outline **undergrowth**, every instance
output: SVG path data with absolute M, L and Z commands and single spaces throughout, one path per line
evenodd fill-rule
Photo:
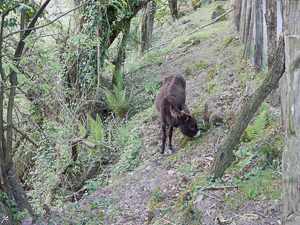
M 84 135 L 87 129 L 91 131 L 88 140 L 101 146 L 97 151 L 80 147 L 80 153 L 82 157 L 81 162 L 95 162 L 95 167 L 101 167 L 100 174 L 84 183 L 89 195 L 108 184 L 117 185 L 118 179 L 125 176 L 129 171 L 133 171 L 143 162 L 140 156 L 143 145 L 140 128 L 148 120 L 153 118 L 156 111 L 153 101 L 161 84 L 162 78 L 165 74 L 171 72 L 159 67 L 150 72 L 142 68 L 148 69 L 165 62 L 167 56 L 178 53 L 181 48 L 189 48 L 191 43 L 195 40 L 205 41 L 209 39 L 212 43 L 202 54 L 213 53 L 216 58 L 213 62 L 203 59 L 197 59 L 196 65 L 183 67 L 186 76 L 197 76 L 203 71 L 208 73 L 207 79 L 202 86 L 203 90 L 195 108 L 199 120 L 205 98 L 219 98 L 218 94 L 226 90 L 225 83 L 221 83 L 222 77 L 236 77 L 240 88 L 247 86 L 247 81 L 251 80 L 257 83 L 262 79 L 262 75 L 254 77 L 250 62 L 239 59 L 241 54 L 241 48 L 233 37 L 221 39 L 218 35 L 223 32 L 230 32 L 226 22 L 220 22 L 186 37 L 177 33 L 167 36 L 177 28 L 173 25 L 166 29 L 162 28 L 157 35 L 164 38 L 169 37 L 173 42 L 158 49 L 149 50 L 140 60 L 133 51 L 128 57 L 124 70 L 126 74 L 126 82 L 132 86 L 130 101 L 126 98 L 128 94 L 122 89 L 115 86 L 115 99 L 111 99 L 112 103 L 120 102 L 126 106 L 126 115 L 118 111 L 119 105 L 115 109 L 110 106 L 124 120 L 114 119 L 102 121 L 99 115 L 94 119 L 88 115 L 86 125 L 79 124 L 80 135 Z M 195 202 L 199 195 L 203 195 L 204 199 L 209 198 L 211 191 L 216 187 L 220 188 L 221 203 L 216 203 L 215 208 L 224 203 L 232 211 L 238 210 L 241 205 L 250 200 L 254 201 L 273 200 L 280 198 L 281 190 L 280 176 L 282 143 L 278 126 L 280 118 L 271 115 L 268 110 L 271 106 L 265 104 L 260 109 L 252 123 L 248 126 L 235 152 L 237 160 L 226 172 L 226 179 L 213 182 L 209 180 L 207 170 L 210 166 L 202 149 L 206 142 L 212 142 L 211 149 L 216 148 L 228 128 L 226 122 L 219 124 L 222 135 L 215 127 L 207 128 L 199 140 L 185 137 L 177 131 L 174 136 L 173 141 L 179 144 L 178 151 L 164 159 L 162 167 L 168 169 L 176 163 L 180 165 L 175 174 L 180 178 L 184 176 L 191 177 L 186 188 L 182 188 L 177 199 L 170 204 L 166 202 L 166 197 L 162 190 L 158 189 L 153 192 L 152 203 L 151 207 L 162 207 L 162 217 L 150 223 L 159 224 L 163 219 L 174 224 L 199 224 L 202 216 L 197 210 Z M 54 168 L 62 168 L 63 162 L 54 165 L 53 157 L 59 157 L 65 164 L 70 154 L 65 138 L 67 135 L 65 130 L 56 130 L 49 124 L 44 128 L 49 134 L 49 143 L 44 142 L 37 152 L 36 159 L 40 166 L 31 176 L 35 183 L 34 190 L 30 195 L 46 195 L 40 189 L 45 181 L 47 185 L 53 182 L 55 173 Z M 74 221 L 75 212 L 87 213 L 86 217 L 79 217 L 75 223 L 86 223 L 90 221 L 100 224 L 105 211 L 109 214 L 117 213 L 118 209 L 113 209 L 113 197 L 111 201 L 99 199 L 90 202 L 90 210 L 86 210 L 83 206 L 77 205 L 64 220 L 68 222 Z M 48 151 L 54 146 L 51 146 L 54 136 L 58 136 L 56 146 L 66 150 L 55 154 Z M 73 174 L 87 170 L 87 165 L 79 165 L 75 163 L 71 169 Z M 203 10 L 207 14 L 214 7 L 214 3 Z M 43 179 L 38 179 L 36 173 L 43 173 Z M 182 57 L 182 64 L 191 59 Z M 192 22 L 200 16 L 199 12 L 195 17 L 191 18 Z M 94 211 L 97 206 L 101 206 L 101 211 Z M 107 100 L 114 95 L 107 93 Z M 201 22 L 206 22 L 206 19 L 201 17 Z M 58 201 L 57 205 L 62 205 L 62 201 Z M 233 110 L 229 104 L 228 111 Z M 223 118 L 227 121 L 233 118 Z M 213 136 L 214 132 L 220 136 Z M 86 157 L 87 150 L 90 156 Z M 226 186 L 231 186 L 227 191 Z M 119 92 L 120 98 L 116 96 Z

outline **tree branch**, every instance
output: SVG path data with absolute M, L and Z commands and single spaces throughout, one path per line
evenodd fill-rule
M 84 144 L 88 147 L 92 149 L 97 149 L 98 147 L 97 145 L 90 142 L 86 140 L 90 134 L 90 133 L 88 130 L 87 132 L 84 136 L 77 138 L 75 138 L 75 139 L 71 141 L 72 154 L 72 158 L 74 162 L 76 161 L 78 156 L 78 152 L 77 147 L 79 143 L 83 143 Z
M 5 159 L 6 163 L 10 163 L 11 161 L 12 145 L 12 140 L 13 134 L 12 130 L 13 106 L 14 100 L 16 93 L 16 87 L 18 83 L 17 78 L 17 73 L 11 69 L 11 71 L 13 71 L 10 76 L 11 89 L 10 91 L 8 104 L 7 111 L 7 146 L 5 154 Z M 18 44 L 15 52 L 13 61 L 18 61 L 18 59 L 20 59 L 22 53 L 25 45 L 24 39 L 31 33 L 31 30 L 29 30 L 24 32 Z M 39 17 L 42 13 L 48 4 L 49 4 L 50 0 L 46 0 L 46 1 L 37 12 L 28 26 L 28 28 L 33 28 Z M 2 43 L 0 43 L 1 45 L 2 47 Z
M 53 23 L 62 17 L 79 8 L 89 3 L 90 2 L 92 1 L 90 0 L 85 3 L 70 10 L 58 17 L 46 24 L 36 27 L 29 28 L 13 32 L 3 37 L 3 39 L 5 39 L 10 36 L 18 33 L 29 31 L 36 30 L 47 26 Z
M 36 147 L 38 146 L 33 140 L 29 138 L 27 134 L 24 133 L 17 128 L 13 125 L 13 129 L 26 139 Z
M 7 11 L 2 14 L 2 20 L 4 20 L 4 19 L 8 14 L 9 12 L 15 9 L 20 6 L 20 3 L 19 3 L 14 6 L 8 9 L 7 10 Z
M 228 14 L 234 10 L 234 8 L 232 8 L 230 9 L 221 15 L 210 22 L 200 27 L 199 27 L 185 35 L 184 37 L 188 36 L 188 35 L 192 34 L 201 29 L 214 23 L 218 21 L 219 19 Z

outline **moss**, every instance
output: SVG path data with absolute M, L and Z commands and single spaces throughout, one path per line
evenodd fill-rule
M 184 72 L 187 77 L 193 75 L 192 70 L 190 67 L 186 67 L 186 68 Z
M 218 47 L 218 51 L 220 51 L 227 47 L 234 39 L 234 37 L 232 36 L 229 37 L 224 40 L 224 41 L 223 45 L 219 48 Z
M 164 202 L 160 202 L 156 204 L 152 204 L 154 203 L 152 202 L 150 206 L 151 208 L 148 212 L 148 224 L 150 224 L 155 216 L 155 209 L 160 208 L 166 203 Z M 153 201 L 153 198 L 154 197 L 156 196 L 153 196 L 152 196 L 149 201 Z
M 148 211 L 148 218 L 147 223 L 150 224 L 154 217 L 154 210 L 152 209 Z
M 164 202 L 160 202 L 158 203 L 152 207 L 153 209 L 160 208 L 166 203 Z
M 214 10 L 211 17 L 211 20 L 213 20 L 218 17 L 225 13 L 225 9 L 220 5 L 217 5 Z M 226 19 L 226 18 L 224 15 L 221 19 L 220 17 L 220 21 L 225 21 Z
M 199 37 L 194 35 L 192 35 L 188 37 L 183 39 L 182 42 L 183 44 L 191 46 L 195 45 L 200 43 Z
M 196 66 L 199 68 L 197 69 L 206 69 L 208 65 L 205 61 L 201 60 L 197 63 L 196 62 Z
M 195 10 L 197 10 L 199 8 L 203 7 L 212 3 L 212 0 L 202 0 L 198 1 L 195 1 L 195 3 L 192 3 Z
M 156 224 L 160 224 L 160 221 L 161 223 L 164 219 L 164 217 L 161 218 L 154 223 Z
M 195 181 L 191 182 L 191 183 L 188 189 L 190 190 L 194 190 L 192 189 L 199 183 L 201 182 L 199 181 L 203 180 L 199 177 L 197 177 Z
M 212 88 L 214 88 L 216 84 L 214 83 L 212 83 L 209 87 L 207 91 L 210 92 L 212 92 L 210 91 L 214 89 Z
M 207 71 L 208 73 L 207 78 L 206 76 L 206 81 L 204 82 L 207 82 L 213 79 L 216 74 L 216 70 L 214 69 L 215 68 L 211 69 Z

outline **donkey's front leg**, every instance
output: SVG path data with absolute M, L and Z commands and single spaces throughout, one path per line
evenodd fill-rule
M 162 125 L 162 141 L 161 154 L 164 154 L 165 147 L 166 137 L 166 124 L 164 123 L 162 123 L 161 127 Z
M 172 154 L 173 152 L 171 140 L 172 142 L 172 138 L 173 128 L 171 125 L 169 128 L 169 135 L 168 133 L 169 139 L 169 153 Z

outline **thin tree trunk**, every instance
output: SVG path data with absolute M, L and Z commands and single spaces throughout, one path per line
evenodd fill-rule
M 268 68 L 270 68 L 275 52 L 277 40 L 277 1 L 275 0 L 266 0 L 266 15 L 265 15 L 267 30 L 267 46 L 268 64 Z M 270 96 L 270 102 L 273 106 L 279 103 L 279 92 L 277 87 L 271 91 Z
M 242 0 L 243 2 L 242 6 L 241 19 L 241 40 L 243 44 L 246 41 L 245 36 L 246 29 L 247 23 L 246 24 L 247 14 L 247 0 Z
M 0 180 L 0 186 L 1 198 L 5 192 L 8 199 L 17 203 L 17 208 L 21 211 L 27 210 L 33 216 L 33 211 L 30 205 L 25 192 L 21 183 L 19 179 L 18 174 L 12 160 L 12 153 L 13 121 L 13 112 L 14 98 L 16 93 L 16 89 L 18 84 L 16 71 L 12 70 L 9 73 L 10 90 L 7 111 L 7 121 L 6 136 L 3 130 L 3 124 L 4 120 L 3 116 L 3 108 L 2 108 L 4 99 L 3 86 L 1 86 L 5 83 L 6 79 L 3 73 L 2 62 L 2 57 L 0 60 L 1 79 L 0 102 L 1 114 L 0 123 L 1 134 L 0 149 L 0 169 L 1 173 Z M 13 60 L 17 68 L 18 64 L 22 56 L 22 54 L 25 44 L 24 39 L 30 34 L 32 30 L 26 30 L 23 34 L 19 42 L 15 52 Z M 15 224 L 11 217 L 11 213 L 9 207 L 12 204 L 8 202 L 5 199 L 0 199 L 4 204 L 3 209 L 1 206 L 1 211 L 8 220 L 2 224 Z M 34 28 L 36 22 L 43 11 L 50 1 L 51 0 L 47 0 L 41 7 L 33 18 L 27 28 Z M 2 55 L 3 36 L 3 22 L 5 18 L 4 13 L 2 16 L 1 28 L 0 43 L 0 55 Z
M 149 8 L 149 3 L 145 9 L 143 9 L 143 10 L 140 17 L 139 26 L 139 38 L 138 51 L 138 55 L 141 57 L 143 53 L 147 48 L 148 39 L 147 30 L 148 23 L 147 16 L 147 12 L 150 7 Z
M 215 154 L 213 162 L 211 168 L 210 173 L 211 177 L 215 179 L 222 176 L 226 169 L 234 162 L 236 158 L 233 151 L 240 138 L 257 110 L 261 104 L 265 99 L 273 88 L 276 86 L 284 71 L 284 40 L 282 36 L 279 41 L 279 45 L 276 52 L 276 57 L 273 62 L 272 66 L 267 75 L 260 85 L 251 96 L 245 104 L 242 109 L 237 119 L 226 138 L 225 138 Z
M 237 0 L 236 3 L 235 17 L 236 19 L 235 18 L 236 31 L 239 32 L 240 30 L 241 21 L 242 5 L 242 0 Z
M 130 26 L 130 21 L 131 23 L 130 19 L 124 26 L 123 36 L 121 42 L 119 46 L 118 52 L 116 60 L 115 68 L 113 76 L 112 83 L 114 85 L 120 84 L 123 86 L 124 86 L 122 74 L 121 68 L 125 58 L 125 52 L 128 36 L 129 38 Z
M 285 37 L 286 49 L 285 47 L 286 59 L 286 70 L 288 74 L 287 79 L 288 79 L 287 102 L 287 116 L 285 149 L 283 154 L 282 167 L 283 189 L 283 197 L 284 201 L 283 208 L 283 221 L 285 225 L 296 225 L 300 224 L 300 194 L 299 196 L 300 188 L 300 153 L 299 149 L 300 143 L 300 119 L 299 115 L 300 109 L 300 98 L 299 100 L 300 88 L 300 35 L 291 35 Z
M 244 49 L 243 58 L 246 59 L 249 57 L 250 53 L 250 49 L 253 37 L 253 33 L 254 17 L 254 2 L 255 1 L 251 0 L 248 2 L 247 11 L 247 15 L 245 31 L 245 38 Z
M 255 0 L 255 20 L 256 24 L 255 29 L 256 29 L 255 36 L 256 36 L 255 40 L 254 57 L 254 61 L 255 73 L 257 74 L 261 71 L 263 54 L 263 11 L 262 6 L 263 8 L 263 4 L 262 0 Z
M 147 29 L 148 43 L 147 48 L 148 50 L 151 46 L 152 42 L 152 37 L 154 22 L 155 15 L 156 9 L 156 1 L 152 0 L 148 5 L 151 5 L 148 7 L 150 7 L 148 11 L 147 9 L 147 22 L 148 24 Z
M 154 18 L 156 9 L 156 2 L 152 0 L 147 6 L 142 13 L 140 18 L 139 31 L 140 35 L 138 49 L 139 56 L 142 56 L 143 52 L 147 50 L 151 47 L 152 39 L 152 35 L 154 22 Z
M 75 16 L 76 22 L 76 27 L 79 23 L 78 32 L 79 32 L 83 29 L 84 21 L 85 16 L 84 18 L 84 16 L 80 17 L 77 15 Z M 78 6 L 82 4 L 82 1 L 80 0 L 74 0 L 75 7 L 76 6 Z M 83 12 L 82 8 L 78 8 L 77 11 L 77 12 L 79 15 L 83 13 Z
M 171 15 L 174 21 L 175 20 L 179 18 L 178 12 L 177 1 L 177 0 L 168 0 L 170 11 Z

